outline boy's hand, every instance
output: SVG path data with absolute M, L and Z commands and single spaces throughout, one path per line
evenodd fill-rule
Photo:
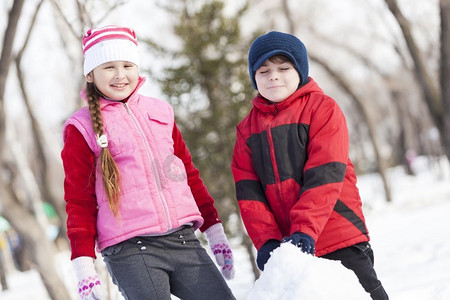
M 289 237 L 287 237 L 283 238 L 282 242 L 285 243 L 285 242 L 289 242 L 298 247 L 301 248 L 302 252 L 303 252 L 314 255 L 315 251 L 315 243 L 312 237 L 307 234 L 299 232 L 296 232 Z
M 257 259 L 256 259 L 258 267 L 261 271 L 264 271 L 264 267 L 267 262 L 271 256 L 271 252 L 280 246 L 280 242 L 277 240 L 269 240 L 258 250 L 257 255 Z

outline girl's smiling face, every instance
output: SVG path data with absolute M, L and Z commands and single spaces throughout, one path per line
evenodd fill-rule
M 257 85 L 259 93 L 265 98 L 272 102 L 276 103 L 284 101 L 286 99 L 296 91 L 300 82 L 300 77 L 297 71 L 289 60 L 277 58 L 275 59 L 267 59 L 255 73 L 255 81 Z
M 109 99 L 119 101 L 128 98 L 132 92 L 136 89 L 139 77 L 138 67 L 133 63 L 125 61 L 111 61 L 98 66 L 92 71 L 86 75 L 87 82 L 93 82 L 102 94 Z

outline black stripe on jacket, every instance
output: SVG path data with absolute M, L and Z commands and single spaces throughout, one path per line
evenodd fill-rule
M 334 210 L 335 211 L 350 222 L 359 230 L 366 236 L 368 237 L 368 233 L 365 224 L 361 218 L 341 200 L 338 200 L 335 205 Z

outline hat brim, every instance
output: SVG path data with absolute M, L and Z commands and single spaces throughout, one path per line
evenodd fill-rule
M 87 50 L 85 54 L 84 65 L 83 69 L 84 71 L 84 75 L 86 75 L 95 68 L 101 64 L 113 61 L 127 61 L 135 64 L 139 69 L 139 51 L 137 46 L 131 41 L 128 40 L 114 39 L 99 42 Z
M 280 50 L 276 49 L 278 50 L 273 50 L 264 54 L 253 64 L 252 75 L 254 75 L 255 71 L 259 69 L 264 62 L 271 57 L 275 56 L 276 55 L 281 55 L 285 56 L 291 60 L 297 70 L 297 63 L 293 55 L 290 53 L 284 50 Z

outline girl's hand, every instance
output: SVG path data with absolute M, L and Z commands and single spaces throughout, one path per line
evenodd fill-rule
M 98 275 L 95 269 L 93 257 L 89 257 L 83 256 L 76 258 L 72 261 L 75 270 L 78 281 L 78 292 L 82 300 L 103 300 L 104 298 L 100 280 Z
M 234 277 L 234 269 L 233 254 L 231 248 L 224 232 L 223 227 L 221 223 L 216 223 L 205 230 L 205 234 L 211 249 L 214 255 L 218 265 L 221 266 L 221 271 L 224 277 L 229 280 Z

